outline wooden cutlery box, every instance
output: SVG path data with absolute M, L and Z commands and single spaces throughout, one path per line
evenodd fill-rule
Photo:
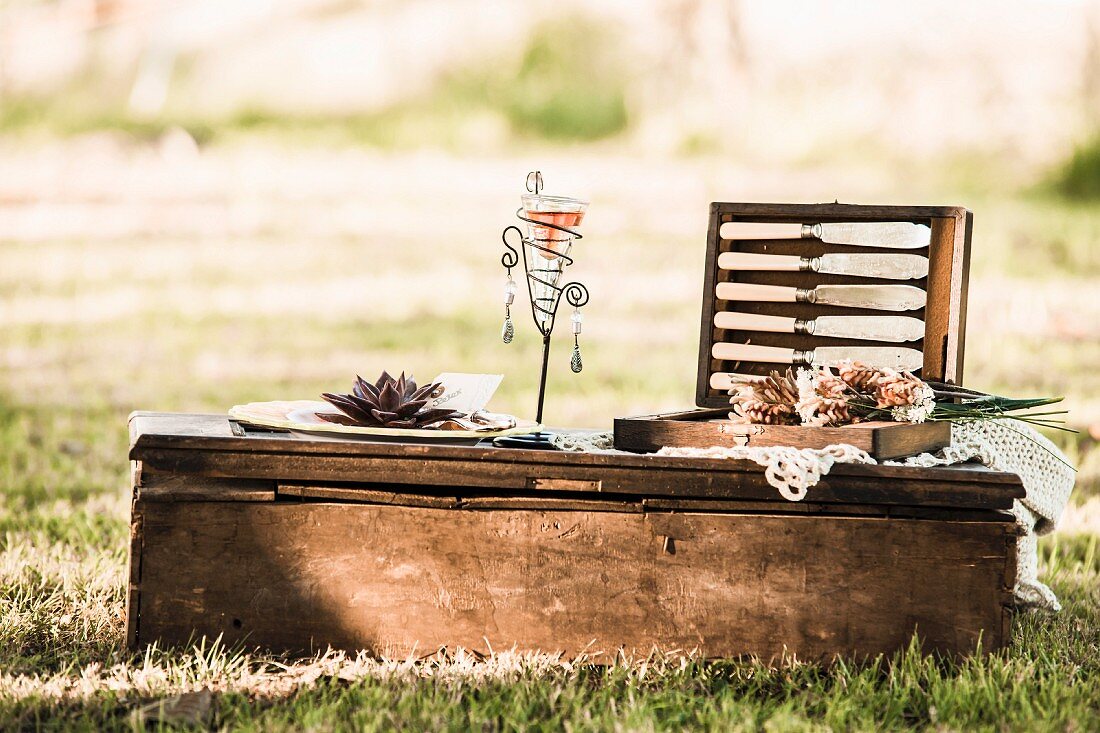
M 913 372 L 928 380 L 956 383 L 961 379 L 972 213 L 960 207 L 809 204 L 711 203 L 703 285 L 698 372 L 694 410 L 615 419 L 615 446 L 623 451 L 652 452 L 664 446 L 786 445 L 818 449 L 839 442 L 853 444 L 881 460 L 942 448 L 950 442 L 949 424 L 941 422 L 915 424 L 872 422 L 836 427 L 742 425 L 729 420 L 729 374 L 763 376 L 774 370 L 784 371 L 789 364 L 750 360 L 777 349 L 806 358 L 816 349 L 835 353 L 841 349 L 888 348 L 915 361 Z M 908 223 L 921 232 L 923 246 L 892 247 L 829 243 L 818 228 L 840 223 Z M 892 287 L 886 290 L 919 296 L 924 306 L 901 310 L 826 304 L 808 294 L 848 285 Z M 879 277 L 865 270 L 858 276 L 813 271 L 812 266 L 837 255 L 884 255 L 882 273 L 899 262 L 919 262 L 928 274 L 910 279 Z M 837 315 L 850 324 L 850 317 L 886 316 L 890 323 L 904 323 L 911 332 L 888 341 L 824 336 L 809 324 L 824 323 Z M 786 224 L 784 236 L 799 238 L 729 238 L 729 228 L 750 229 L 764 225 Z M 785 270 L 725 269 L 720 263 L 781 262 Z M 718 296 L 733 292 L 751 297 L 762 292 L 777 300 L 728 300 Z M 771 331 L 745 328 L 766 321 Z

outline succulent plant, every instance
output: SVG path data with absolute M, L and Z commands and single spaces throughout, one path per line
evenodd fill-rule
M 406 377 L 403 371 L 396 379 L 384 371 L 373 385 L 357 375 L 352 392 L 348 394 L 322 393 L 323 399 L 342 411 L 340 415 L 320 413 L 320 418 L 332 423 L 370 427 L 405 428 L 421 428 L 462 414 L 458 411 L 447 409 L 424 409 L 430 400 L 442 393 L 443 387 L 441 383 L 434 383 L 419 388 L 413 376 Z

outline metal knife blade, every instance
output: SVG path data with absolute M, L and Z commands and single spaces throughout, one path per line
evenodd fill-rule
M 813 235 L 828 243 L 861 246 L 886 247 L 898 249 L 912 249 L 926 247 L 930 244 L 930 226 L 905 222 L 854 222 L 852 223 L 824 223 L 812 226 Z
M 923 308 L 926 302 L 926 292 L 913 286 L 897 285 L 822 285 L 810 291 L 805 297 L 807 301 L 821 304 L 895 311 L 905 311 Z
M 811 353 L 812 364 L 824 366 L 832 366 L 841 361 L 850 360 L 860 362 L 873 367 L 885 367 L 907 371 L 912 371 L 923 367 L 923 354 L 915 349 L 900 347 L 817 347 Z
M 812 321 L 812 333 L 819 336 L 839 338 L 850 338 L 864 340 L 899 342 L 915 341 L 924 337 L 925 323 L 917 318 L 902 316 L 821 316 Z
M 862 254 L 828 253 L 811 260 L 811 268 L 822 273 L 862 277 L 872 277 L 901 280 L 918 279 L 927 276 L 929 265 L 927 258 L 919 255 L 901 254 Z

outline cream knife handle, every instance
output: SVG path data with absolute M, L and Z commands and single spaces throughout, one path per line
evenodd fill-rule
M 715 343 L 712 348 L 712 354 L 713 358 L 726 361 L 743 361 L 793 364 L 808 363 L 812 360 L 812 352 L 805 352 L 788 348 L 745 344 Z
M 756 331 L 787 333 L 812 333 L 813 321 L 800 321 L 796 318 L 737 312 L 717 312 L 714 318 L 714 325 L 719 328 L 731 330 Z
M 820 234 L 820 226 L 795 223 L 734 222 L 726 222 L 720 226 L 720 235 L 722 239 L 739 240 L 792 239 L 811 238 Z
M 716 287 L 716 294 L 718 298 L 724 300 L 774 302 L 801 302 L 807 299 L 806 293 L 810 292 L 793 287 L 766 285 L 750 283 L 719 283 Z
M 727 252 L 719 255 L 718 264 L 720 269 L 735 271 L 785 271 L 816 270 L 815 262 L 817 258 L 803 257 L 792 255 L 775 255 L 741 252 Z

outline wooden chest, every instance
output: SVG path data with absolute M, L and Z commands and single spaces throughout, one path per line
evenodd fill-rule
M 712 203 L 710 211 L 703 287 L 695 404 L 699 409 L 616 419 L 615 444 L 619 449 L 644 452 L 667 446 L 791 445 L 819 449 L 838 442 L 853 444 L 881 460 L 938 449 L 950 444 L 950 425 L 942 422 L 919 425 L 879 422 L 830 427 L 739 425 L 728 420 L 730 375 L 763 376 L 786 365 L 742 358 L 732 362 L 726 355 L 734 346 L 741 351 L 793 350 L 795 354 L 809 354 L 815 350 L 882 347 L 911 349 L 921 367 L 913 371 L 925 379 L 957 384 L 961 380 L 972 214 L 962 207 L 813 204 Z M 906 249 L 830 244 L 815 236 L 796 239 L 736 239 L 723 232 L 730 226 L 758 224 L 807 228 L 838 223 L 897 223 L 927 228 L 927 246 Z M 851 307 L 771 297 L 729 301 L 720 296 L 722 288 L 731 286 L 808 292 L 820 286 L 899 286 L 922 295 L 924 306 L 904 311 Z M 923 262 L 927 275 L 914 279 L 820 272 L 808 267 L 733 270 L 721 265 L 722 258 L 735 255 L 757 263 L 776 259 L 811 264 L 817 258 L 839 254 L 914 259 Z M 917 326 L 905 341 L 827 337 L 812 327 L 826 317 L 903 317 Z
M 618 651 L 693 650 L 710 657 L 795 655 L 801 659 L 860 657 L 899 650 L 917 633 L 925 650 L 957 655 L 999 648 L 1008 640 L 1017 543 L 1010 502 L 1024 493 L 1018 477 L 972 465 L 932 469 L 839 464 L 800 504 L 782 501 L 755 464 L 738 461 L 319 440 L 276 434 L 233 435 L 225 416 L 136 413 L 130 423 L 134 472 L 127 633 L 129 645 L 182 644 L 203 636 L 280 651 L 311 651 L 332 646 L 400 657 L 448 648 L 538 650 L 611 662 Z

